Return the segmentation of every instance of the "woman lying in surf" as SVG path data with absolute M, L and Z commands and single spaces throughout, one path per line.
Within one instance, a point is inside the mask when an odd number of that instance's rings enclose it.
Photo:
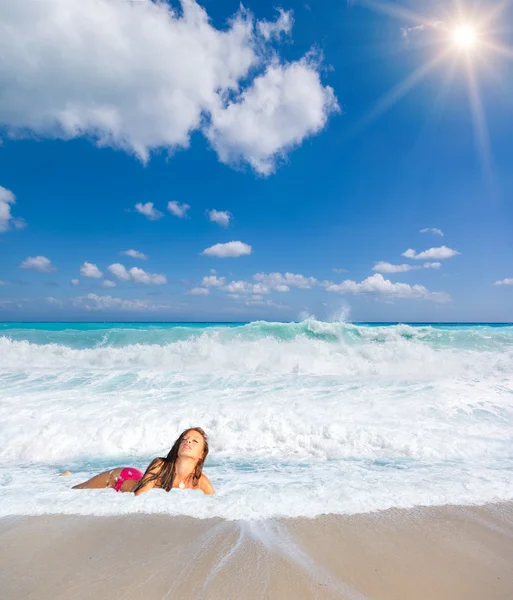
M 207 436 L 201 428 L 195 427 L 186 430 L 178 437 L 167 456 L 163 458 L 155 458 L 149 465 L 144 474 L 135 468 L 125 467 L 103 472 L 83 483 L 76 485 L 71 489 L 88 489 L 113 488 L 119 492 L 134 492 L 136 496 L 148 491 L 153 488 L 160 488 L 169 491 L 173 488 L 200 490 L 209 495 L 214 494 L 214 489 L 206 475 L 202 473 L 203 466 L 209 450 Z

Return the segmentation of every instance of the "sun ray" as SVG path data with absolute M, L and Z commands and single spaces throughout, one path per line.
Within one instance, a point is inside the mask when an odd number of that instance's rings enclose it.
M 454 77 L 456 70 L 458 61 L 456 57 L 453 57 L 447 67 L 443 76 L 442 82 L 431 105 L 418 137 L 412 149 L 411 153 L 412 155 L 416 152 L 417 148 L 421 146 L 423 139 L 433 127 L 434 123 L 438 123 L 440 116 L 440 112 L 448 93 L 450 85 Z
M 507 7 L 509 2 L 506 0 L 503 3 L 499 3 L 495 6 L 490 8 L 486 13 L 482 14 L 478 20 L 479 22 L 479 26 L 484 29 L 491 23 L 495 21 L 499 16 Z
M 467 79 L 469 94 L 469 101 L 471 110 L 475 136 L 476 136 L 477 147 L 485 177 L 489 183 L 493 183 L 491 153 L 487 123 L 482 101 L 479 87 L 473 66 L 467 57 L 466 63 Z
M 386 112 L 431 72 L 435 69 L 438 64 L 448 55 L 448 49 L 414 71 L 406 78 L 388 92 L 380 99 L 376 105 L 359 123 L 355 128 L 359 131 L 365 128 L 375 120 Z
M 417 25 L 423 25 L 432 21 L 432 19 L 426 15 L 424 15 L 406 8 L 405 7 L 393 6 L 388 3 L 381 2 L 377 0 L 361 0 L 360 4 L 382 14 L 414 23 Z
M 428 62 L 423 64 L 380 98 L 375 105 L 351 130 L 349 138 L 367 127 L 386 112 L 432 72 L 441 63 L 452 63 L 443 87 L 443 93 L 437 93 L 437 99 L 429 112 L 431 118 L 448 86 L 448 82 L 454 73 L 454 69 L 458 66 L 466 72 L 467 92 L 476 149 L 485 179 L 497 192 L 497 187 L 493 179 L 493 165 L 491 145 L 486 115 L 479 83 L 478 71 L 493 71 L 493 54 L 513 61 L 513 48 L 503 45 L 496 38 L 495 25 L 505 21 L 503 13 L 512 0 L 500 0 L 492 7 L 485 7 L 480 3 L 476 2 L 472 4 L 464 0 L 452 0 L 437 8 L 437 14 L 432 12 L 428 15 L 384 0 L 360 0 L 360 3 L 372 10 L 397 20 L 401 24 L 406 47 L 409 40 L 414 40 L 416 50 L 431 45 L 445 49 Z M 451 61 L 445 61 L 447 56 L 453 56 Z
M 490 41 L 483 41 L 482 43 L 483 47 L 502 56 L 511 60 L 513 60 L 513 49 L 506 46 L 501 45 L 494 43 Z

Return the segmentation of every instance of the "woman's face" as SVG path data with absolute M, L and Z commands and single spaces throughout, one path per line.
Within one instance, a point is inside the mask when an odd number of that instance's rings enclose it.
M 191 428 L 184 436 L 181 441 L 178 453 L 178 457 L 186 457 L 195 459 L 197 461 L 203 456 L 204 448 L 204 440 L 202 435 L 197 431 Z

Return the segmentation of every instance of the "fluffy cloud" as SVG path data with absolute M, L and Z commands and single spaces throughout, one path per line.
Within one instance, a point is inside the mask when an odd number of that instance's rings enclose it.
M 75 286 L 78 286 L 80 283 L 79 279 L 75 279 L 77 278 L 71 280 L 71 284 Z
M 257 23 L 257 27 L 258 31 L 266 41 L 273 39 L 279 39 L 282 34 L 290 34 L 291 30 L 292 30 L 293 20 L 291 11 L 285 11 L 279 8 L 278 10 L 280 14 L 278 19 L 275 21 L 262 20 Z
M 136 283 L 149 284 L 161 285 L 167 283 L 167 279 L 165 275 L 148 273 L 141 269 L 137 267 L 133 267 L 129 270 L 129 274 Z
M 223 277 L 218 277 L 214 275 L 210 275 L 212 276 L 206 276 L 203 278 L 201 282 L 201 286 L 206 287 L 222 288 L 226 283 L 226 279 Z
M 442 292 L 431 292 L 422 285 L 411 285 L 403 283 L 394 283 L 384 278 L 382 274 L 377 273 L 358 283 L 352 280 L 346 280 L 338 284 L 330 282 L 325 282 L 324 287 L 329 292 L 342 293 L 351 293 L 356 295 L 363 294 L 369 294 L 391 298 L 421 298 L 441 302 L 449 301 L 450 299 L 448 295 Z
M 283 274 L 276 272 L 272 273 L 258 273 L 253 276 L 253 281 L 240 280 L 227 282 L 225 277 L 218 277 L 215 275 L 206 276 L 202 279 L 201 284 L 202 288 L 214 288 L 225 292 L 230 296 L 236 298 L 250 294 L 257 295 L 269 294 L 273 291 L 282 292 L 288 292 L 293 287 L 306 289 L 317 285 L 318 281 L 312 277 L 306 277 L 300 274 L 287 273 Z
M 396 265 L 383 261 L 379 261 L 371 270 L 384 273 L 397 273 L 406 272 L 412 270 L 416 270 L 422 267 L 418 266 L 406 264 Z
M 80 269 L 81 275 L 91 278 L 100 278 L 104 275 L 98 268 L 96 264 L 88 263 L 90 262 L 85 261 Z
M 8 230 L 12 227 L 17 228 L 22 228 L 26 226 L 26 224 L 24 220 L 20 218 L 14 218 L 11 214 L 11 206 L 15 204 L 15 195 L 9 190 L 1 186 L 0 187 L 0 232 L 4 232 Z M 1 82 L 1 75 L 0 80 Z
M 233 281 L 225 285 L 222 289 L 230 294 L 242 295 L 240 294 L 265 294 L 269 293 L 269 288 L 263 284 L 259 283 L 254 284 L 243 280 Z
M 35 257 L 28 257 L 20 264 L 20 268 L 25 269 L 35 270 L 41 272 L 51 272 L 57 269 L 51 264 L 51 260 L 46 257 L 42 256 L 37 256 Z
M 218 277 L 213 275 L 203 277 L 201 284 L 202 288 L 212 288 L 222 290 L 232 297 L 239 297 L 240 295 L 253 294 L 265 294 L 270 292 L 268 287 L 261 283 L 254 283 L 242 280 L 227 282 L 225 277 Z
M 135 259 L 147 260 L 149 257 L 145 254 L 139 251 L 132 249 L 120 252 L 121 255 L 125 255 Z
M 86 296 L 77 297 L 73 302 L 75 306 L 83 308 L 93 311 L 98 310 L 109 310 L 148 311 L 157 310 L 168 307 L 160 305 L 144 300 L 126 300 L 108 295 L 106 296 L 101 296 L 91 293 Z
M 132 267 L 131 269 L 127 270 L 125 266 L 119 263 L 116 263 L 109 266 L 107 270 L 122 281 L 129 281 L 131 280 L 137 283 L 161 285 L 167 283 L 167 279 L 165 275 L 148 273 L 137 267 Z
M 125 266 L 119 263 L 115 263 L 107 267 L 109 272 L 115 276 L 119 279 L 123 281 L 130 281 L 130 275 L 128 271 Z
M 175 201 L 169 201 L 167 207 L 169 212 L 175 216 L 179 218 L 185 218 L 186 214 L 190 207 L 189 205 L 184 203 L 180 204 L 179 202 Z
M 145 216 L 150 220 L 157 220 L 163 217 L 163 213 L 157 210 L 152 202 L 145 203 L 137 203 L 135 206 L 135 210 L 141 214 Z
M 215 209 L 207 210 L 207 215 L 210 221 L 218 224 L 224 227 L 226 227 L 229 225 L 231 217 L 231 213 L 227 211 L 219 211 Z
M 286 65 L 270 65 L 264 74 L 256 78 L 251 86 L 242 93 L 241 97 L 231 102 L 226 106 L 213 108 L 212 119 L 207 135 L 222 162 L 236 164 L 246 160 L 260 174 L 267 175 L 274 171 L 277 159 L 282 158 L 288 150 L 300 144 L 304 138 L 320 131 L 324 126 L 330 113 L 339 109 L 332 89 L 321 85 L 316 60 L 310 56 L 300 61 Z
M 445 246 L 439 247 L 434 247 L 419 253 L 412 249 L 409 249 L 401 255 L 407 258 L 414 259 L 436 260 L 447 259 L 460 254 L 458 251 L 449 248 Z
M 251 246 L 240 241 L 232 241 L 227 243 L 218 243 L 204 250 L 201 254 L 209 256 L 213 256 L 221 258 L 232 257 L 237 257 L 245 255 L 250 255 L 252 251 L 252 247 Z
M 333 268 L 332 271 L 339 274 L 344 273 L 349 271 L 347 269 L 339 268 Z
M 505 279 L 497 281 L 492 285 L 513 285 L 513 278 L 505 278 Z
M 215 28 L 205 9 L 193 0 L 181 0 L 181 10 L 174 9 L 168 2 L 95 0 L 92 4 L 79 0 L 32 2 L 29 11 L 23 2 L 0 2 L 0 54 L 2 61 L 0 76 L 0 121 L 12 134 L 67 139 L 86 137 L 95 139 L 98 144 L 122 148 L 147 161 L 153 150 L 187 148 L 193 131 L 203 131 L 223 162 L 246 162 L 260 173 L 268 174 L 287 151 L 324 127 L 330 113 L 338 109 L 333 90 L 320 82 L 320 62 L 309 55 L 293 63 L 281 62 L 270 42 L 291 29 L 291 15 L 281 10 L 276 23 L 256 22 L 249 12 L 241 8 L 221 30 Z
M 102 283 L 102 287 L 107 288 L 111 288 L 116 286 L 116 283 L 110 280 L 104 280 Z
M 188 291 L 188 294 L 191 295 L 202 296 L 209 295 L 210 291 L 206 288 L 202 287 L 195 287 Z
M 258 273 L 253 276 L 253 279 L 261 283 L 267 288 L 274 291 L 283 292 L 288 292 L 290 287 L 303 288 L 310 288 L 318 283 L 314 277 L 306 277 L 300 274 L 287 273 L 283 274 L 276 272 L 267 274 L 263 273 Z
M 425 228 L 420 230 L 420 233 L 431 233 L 435 235 L 442 236 L 444 236 L 444 234 L 442 230 L 438 228 Z

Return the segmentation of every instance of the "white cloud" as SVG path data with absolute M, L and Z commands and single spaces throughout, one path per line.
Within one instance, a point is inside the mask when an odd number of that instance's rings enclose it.
M 218 154 L 221 161 L 229 164 L 247 161 L 259 174 L 268 175 L 275 170 L 277 160 L 284 157 L 287 151 L 300 144 L 304 138 L 320 131 L 325 125 L 329 115 L 339 109 L 332 88 L 321 86 L 316 60 L 312 57 L 306 57 L 300 61 L 286 65 L 276 64 L 268 66 L 266 72 L 255 79 L 250 87 L 243 92 L 240 97 L 224 106 L 213 109 L 211 124 L 207 132 L 207 136 Z
M 380 261 L 375 264 L 372 270 L 377 272 L 386 273 L 398 273 L 407 272 L 413 270 L 418 270 L 424 268 L 428 268 L 437 269 L 441 267 L 441 262 L 425 262 L 422 266 L 418 265 L 414 265 L 406 264 L 395 265 L 385 261 Z
M 229 211 L 219 211 L 215 209 L 207 210 L 207 214 L 210 221 L 218 224 L 224 227 L 226 227 L 230 224 L 231 214 Z
M 435 235 L 442 236 L 443 238 L 444 234 L 443 231 L 441 229 L 437 228 L 425 228 L 420 230 L 420 233 L 431 233 Z
M 145 254 L 139 251 L 132 249 L 120 252 L 121 255 L 125 255 L 135 259 L 147 260 L 149 257 Z
M 492 285 L 513 285 L 513 278 L 505 278 L 505 279 L 497 281 Z
M 122 281 L 127 281 L 132 280 L 137 283 L 161 285 L 167 283 L 167 278 L 165 275 L 148 273 L 137 267 L 132 267 L 131 269 L 127 270 L 125 266 L 119 263 L 116 263 L 109 266 L 107 270 Z
M 98 310 L 110 310 L 114 309 L 118 310 L 139 311 L 149 311 L 162 309 L 167 307 L 163 305 L 159 305 L 145 300 L 126 300 L 108 295 L 106 296 L 101 296 L 91 293 L 86 296 L 77 297 L 73 302 L 74 305 L 91 311 Z
M 28 269 L 35 270 L 41 272 L 51 272 L 57 269 L 51 264 L 51 260 L 46 257 L 42 256 L 37 256 L 35 257 L 28 257 L 20 264 L 20 268 L 24 269 Z
M 224 286 L 222 289 L 230 294 L 234 294 L 239 295 L 244 294 L 265 294 L 269 293 L 269 288 L 263 284 L 259 283 L 254 284 L 243 280 L 237 281 L 232 281 Z
M 90 262 L 85 261 L 80 269 L 81 275 L 91 278 L 100 278 L 104 275 L 98 268 L 96 264 L 88 263 Z
M 420 269 L 421 267 L 417 265 L 411 265 L 407 264 L 395 265 L 388 262 L 383 261 L 379 261 L 371 270 L 384 273 L 397 273 Z
M 18 229 L 26 226 L 26 222 L 20 218 L 14 218 L 11 214 L 11 206 L 16 203 L 15 195 L 9 190 L 1 186 L 0 187 L 0 232 L 5 232 L 13 227 Z M 1 74 L 0 76 L 0 83 L 1 81 Z
M 175 216 L 179 218 L 184 218 L 186 215 L 190 207 L 189 205 L 184 203 L 180 204 L 179 202 L 175 201 L 169 201 L 167 207 L 169 212 Z
M 430 30 L 436 30 L 440 28 L 448 28 L 442 21 L 433 21 L 431 22 L 427 22 L 423 24 L 411 27 L 406 27 L 401 29 L 402 34 L 405 39 L 408 40 L 410 35 L 419 33 Z
M 201 286 L 206 287 L 222 288 L 226 283 L 226 279 L 223 277 L 218 277 L 214 275 L 202 277 Z
M 314 277 L 306 277 L 300 274 L 287 273 L 283 274 L 276 272 L 267 274 L 263 273 L 258 273 L 253 276 L 254 280 L 259 282 L 271 290 L 281 292 L 288 292 L 290 287 L 303 288 L 310 288 L 318 283 Z
M 130 280 L 130 275 L 126 268 L 121 263 L 115 263 L 107 267 L 108 271 L 122 281 L 126 281 Z
M 0 76 L 0 120 L 12 134 L 67 139 L 82 137 L 93 138 L 101 145 L 119 147 L 135 154 L 146 162 L 153 150 L 187 148 L 193 131 L 203 131 L 224 162 L 245 161 L 261 173 L 271 173 L 277 157 L 324 127 L 330 112 L 338 109 L 333 91 L 320 82 L 321 65 L 308 56 L 297 62 L 281 64 L 272 39 L 291 29 L 291 14 L 281 11 L 276 23 L 256 23 L 250 13 L 241 8 L 222 29 L 216 29 L 206 10 L 193 0 L 182 0 L 181 9 L 175 10 L 168 2 L 96 0 L 92 3 L 81 0 L 31 2 L 29 11 L 25 2 L 0 2 L 2 72 Z
M 402 256 L 412 259 L 425 259 L 429 260 L 432 259 L 436 260 L 447 259 L 460 254 L 460 252 L 449 248 L 445 246 L 439 247 L 434 247 L 419 253 L 412 249 L 409 249 L 402 254 Z
M 79 279 L 74 278 L 74 279 L 71 280 L 71 284 L 75 286 L 78 286 L 80 283 Z
M 189 290 L 188 293 L 190 295 L 202 296 L 209 295 L 210 291 L 206 288 L 202 287 L 196 287 Z
M 112 288 L 116 286 L 116 283 L 110 280 L 104 280 L 102 283 L 102 287 L 107 288 Z
M 148 273 L 141 269 L 137 267 L 132 267 L 129 271 L 132 278 L 136 283 L 149 284 L 161 285 L 167 283 L 167 279 L 165 275 Z
M 150 220 L 157 220 L 163 217 L 163 213 L 157 210 L 152 202 L 148 202 L 146 203 L 137 203 L 135 206 L 136 211 L 145 216 Z
M 215 275 L 206 276 L 202 279 L 201 284 L 202 288 L 214 288 L 226 292 L 228 296 L 236 298 L 249 295 L 262 295 L 271 293 L 272 291 L 281 292 L 288 292 L 293 287 L 306 289 L 317 285 L 318 281 L 312 277 L 306 277 L 300 274 L 287 273 L 283 274 L 275 272 L 276 273 L 256 273 L 253 277 L 254 282 L 242 280 L 227 282 L 225 277 L 218 277 Z
M 276 21 L 270 21 L 262 20 L 257 23 L 257 27 L 258 31 L 266 41 L 273 39 L 279 39 L 282 33 L 287 34 L 291 33 L 293 23 L 292 12 L 279 9 L 278 10 L 280 14 Z
M 344 273 L 349 271 L 347 269 L 339 268 L 333 268 L 332 271 L 339 274 Z
M 358 283 L 352 280 L 346 280 L 338 284 L 330 282 L 324 282 L 324 287 L 328 292 L 360 294 L 369 294 L 391 298 L 420 298 L 442 302 L 451 300 L 448 295 L 442 292 L 431 292 L 423 286 L 417 284 L 412 286 L 404 283 L 394 283 L 384 278 L 379 272 Z
M 250 255 L 252 251 L 252 247 L 251 246 L 240 241 L 232 241 L 227 243 L 218 243 L 204 250 L 201 254 L 209 256 L 213 256 L 222 258 L 229 257 L 237 257 L 245 255 Z

